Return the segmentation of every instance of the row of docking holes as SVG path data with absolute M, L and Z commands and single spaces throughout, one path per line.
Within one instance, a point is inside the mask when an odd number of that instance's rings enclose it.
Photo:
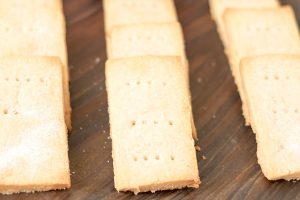
M 135 86 L 146 85 L 151 85 L 154 83 L 151 81 L 133 81 L 131 82 L 127 82 L 126 85 L 129 86 L 134 86 L 137 85 Z M 165 86 L 168 84 L 166 82 L 162 82 L 162 85 Z
M 282 111 L 285 113 L 294 113 L 298 114 L 299 113 L 299 109 L 290 110 L 290 111 L 286 109 L 287 110 Z M 280 111 L 274 109 L 273 112 L 275 114 L 280 113 Z
M 269 80 L 273 78 L 276 80 L 288 80 L 293 79 L 289 76 L 281 76 L 275 75 L 273 76 L 265 76 L 264 78 L 265 80 Z M 300 80 L 300 76 L 298 79 Z
M 17 115 L 20 114 L 16 111 L 15 110 L 11 112 L 8 111 L 8 109 L 3 109 L 2 113 L 3 115 L 14 114 L 12 115 Z
M 166 41 L 167 38 L 166 37 L 162 35 L 158 35 L 154 37 L 150 36 L 142 35 L 137 35 L 133 36 L 131 34 L 128 38 L 128 41 L 132 41 L 143 40 L 153 41 L 151 40 L 159 41 L 161 42 Z
M 23 32 L 34 32 L 34 28 L 30 27 L 23 27 L 16 29 L 15 28 L 13 29 L 9 27 L 5 27 L 4 30 L 4 31 L 8 33 L 9 32 L 13 31 L 14 33 L 14 31 Z
M 271 28 L 267 26 L 263 27 L 259 27 L 249 26 L 248 29 L 249 32 L 253 31 L 258 32 L 264 31 L 265 32 L 282 32 L 282 28 L 280 27 L 276 27 L 278 28 L 273 27 Z
M 155 155 L 154 157 L 149 157 L 145 155 L 140 159 L 142 160 L 147 161 L 151 159 L 153 159 L 157 160 L 157 161 L 161 159 L 159 155 Z M 172 162 L 173 161 L 175 160 L 175 156 L 174 155 L 170 155 L 169 158 Z M 133 159 L 134 161 L 138 161 L 139 159 L 138 157 L 134 156 Z
M 148 121 L 142 120 L 144 121 L 140 121 L 140 124 L 143 125 L 151 124 L 158 125 L 159 123 L 159 121 L 155 120 L 150 122 Z M 134 120 L 132 121 L 131 122 L 131 126 L 133 127 L 138 125 L 138 122 Z M 173 126 L 174 125 L 173 121 L 167 121 L 167 122 L 169 126 Z
M 15 78 L 11 78 L 7 77 L 6 76 L 5 81 L 16 81 L 17 82 L 21 81 L 30 82 L 33 80 L 29 78 L 21 79 L 17 77 Z M 39 78 L 39 80 L 41 83 L 45 82 L 45 79 L 43 78 Z

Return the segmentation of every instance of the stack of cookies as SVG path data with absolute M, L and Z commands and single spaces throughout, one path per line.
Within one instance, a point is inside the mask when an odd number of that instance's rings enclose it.
M 118 191 L 131 191 L 136 194 L 140 192 L 174 189 L 186 187 L 198 187 L 200 182 L 194 145 L 194 139 L 197 135 L 194 127 L 188 79 L 188 63 L 186 58 L 182 28 L 178 22 L 174 2 L 170 0 L 104 0 L 105 26 L 108 60 L 106 64 L 106 78 L 109 106 L 111 136 L 115 186 Z
M 210 0 L 210 7 L 213 18 L 216 22 L 219 33 L 224 45 L 235 81 L 243 103 L 242 108 L 246 123 L 246 125 L 250 125 L 256 134 L 258 163 L 259 163 L 265 176 L 270 180 L 284 179 L 288 180 L 300 178 L 300 163 L 299 159 L 300 153 L 300 54 L 300 39 L 297 22 L 293 11 L 290 6 L 281 6 L 277 0 L 253 0 L 249 1 L 241 0 Z
M 6 194 L 22 192 L 30 192 L 69 188 L 70 183 L 67 136 L 67 128 L 71 129 L 69 92 L 68 85 L 68 70 L 65 37 L 65 24 L 61 0 L 0 0 L 0 36 L 2 40 L 0 47 L 0 161 L 0 193 Z

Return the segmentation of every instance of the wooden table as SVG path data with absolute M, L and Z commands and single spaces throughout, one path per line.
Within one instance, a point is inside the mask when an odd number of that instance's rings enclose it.
M 300 183 L 287 182 L 283 181 L 269 182 L 264 177 L 257 162 L 255 137 L 250 128 L 245 127 L 241 109 L 241 102 L 229 68 L 227 59 L 223 52 L 223 47 L 216 31 L 216 27 L 210 16 L 207 0 L 175 0 L 180 21 L 183 27 L 187 46 L 187 53 L 190 63 L 190 84 L 192 95 L 193 111 L 201 148 L 197 154 L 202 184 L 198 190 L 190 189 L 141 194 L 136 197 L 130 193 L 117 193 L 114 188 L 111 151 L 111 141 L 109 137 L 109 122 L 107 110 L 107 97 L 105 87 L 104 65 L 106 60 L 102 6 L 100 0 L 65 0 L 64 3 L 68 29 L 67 38 L 70 64 L 71 86 L 71 95 L 73 111 L 72 117 L 74 130 L 69 137 L 69 153 L 72 182 L 72 188 L 65 191 L 55 191 L 32 194 L 26 194 L 6 196 L 0 196 L 0 199 L 31 199 L 119 199 L 260 199 L 300 199 Z M 300 23 L 300 0 L 286 0 L 282 2 L 292 4 L 298 15 L 298 19 Z

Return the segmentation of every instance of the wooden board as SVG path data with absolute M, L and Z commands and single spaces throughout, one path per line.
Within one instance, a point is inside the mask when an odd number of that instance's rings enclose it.
M 65 191 L 54 191 L 41 193 L 6 196 L 0 196 L 0 200 L 21 199 L 90 199 L 184 199 L 296 199 L 300 199 L 300 182 L 296 183 L 283 181 L 269 182 L 264 177 L 257 162 L 255 137 L 250 128 L 245 128 L 241 110 L 241 102 L 229 68 L 227 59 L 223 52 L 223 47 L 216 31 L 216 27 L 210 16 L 207 0 L 175 0 L 180 21 L 183 26 L 187 47 L 187 55 L 190 61 L 190 83 L 192 94 L 193 111 L 201 148 L 201 152 L 197 153 L 202 183 L 198 190 L 190 189 L 142 194 L 135 196 L 130 193 L 117 193 L 114 188 L 111 152 L 111 142 L 109 138 L 109 123 L 107 109 L 107 98 L 105 88 L 104 65 L 106 59 L 104 33 L 102 4 L 100 0 L 65 0 L 64 3 L 67 20 L 68 32 L 67 36 L 70 66 L 71 84 L 71 95 L 73 111 L 73 132 L 69 137 L 69 153 L 72 176 L 72 188 Z M 286 0 L 282 2 L 292 4 L 298 15 L 298 19 L 300 23 L 300 2 L 296 0 Z M 207 157 L 205 161 L 201 156 Z

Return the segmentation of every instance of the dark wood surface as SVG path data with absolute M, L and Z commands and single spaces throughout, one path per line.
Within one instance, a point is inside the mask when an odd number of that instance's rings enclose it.
M 114 188 L 111 151 L 111 142 L 109 138 L 109 122 L 107 110 L 107 97 L 105 87 L 104 64 L 106 59 L 103 20 L 103 12 L 100 0 L 64 0 L 65 11 L 67 22 L 67 39 L 69 55 L 71 82 L 70 86 L 73 112 L 73 131 L 69 138 L 69 153 L 72 183 L 72 188 L 65 191 L 54 191 L 32 194 L 25 194 L 6 196 L 0 196 L 0 199 L 31 199 L 128 199 L 281 199 L 300 199 L 300 183 L 287 182 L 283 181 L 269 182 L 264 177 L 257 162 L 255 137 L 250 128 L 244 127 L 244 121 L 241 111 L 241 102 L 235 86 L 221 42 L 216 31 L 216 27 L 210 16 L 207 0 L 175 0 L 179 18 L 184 30 L 187 48 L 187 53 L 190 63 L 190 84 L 192 95 L 193 112 L 198 134 L 201 150 L 197 155 L 202 184 L 198 190 L 188 189 L 142 194 L 135 196 L 130 193 L 117 193 Z M 287 0 L 282 2 L 293 5 L 300 22 L 300 0 Z

